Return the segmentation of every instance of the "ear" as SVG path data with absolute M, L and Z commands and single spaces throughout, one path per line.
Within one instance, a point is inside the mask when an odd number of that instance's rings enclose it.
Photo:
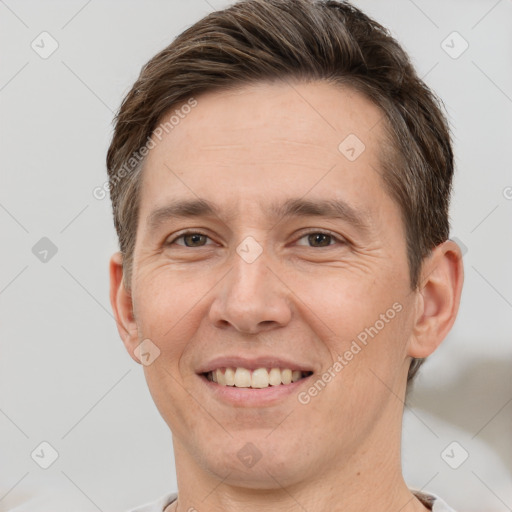
M 462 254 L 458 245 L 450 239 L 434 248 L 432 254 L 423 262 L 419 288 L 417 292 L 417 309 L 413 334 L 409 342 L 407 355 L 416 358 L 425 358 L 434 352 L 446 336 L 453 325 L 459 308 L 463 281 L 463 273 Z
M 137 327 L 133 311 L 133 305 L 131 293 L 126 288 L 123 281 L 123 258 L 122 253 L 118 252 L 111 257 L 109 266 L 110 278 L 110 300 L 116 321 L 118 331 L 128 352 L 134 361 L 140 364 L 140 360 L 134 355 L 134 350 L 139 344 Z

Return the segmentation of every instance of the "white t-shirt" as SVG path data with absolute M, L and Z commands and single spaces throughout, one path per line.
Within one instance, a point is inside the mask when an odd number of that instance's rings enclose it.
M 425 493 L 417 491 L 413 491 L 426 506 L 432 505 L 432 512 L 456 512 L 451 508 L 445 502 L 435 495 L 430 493 Z M 163 512 L 167 506 L 177 499 L 177 493 L 170 493 L 172 494 L 167 494 L 156 501 L 137 508 L 127 512 Z

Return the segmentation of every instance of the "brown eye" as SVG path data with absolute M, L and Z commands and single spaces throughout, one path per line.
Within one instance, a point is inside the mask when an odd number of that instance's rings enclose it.
M 194 234 L 188 234 L 183 236 L 183 240 L 185 241 L 185 245 L 191 247 L 201 246 L 205 244 L 201 243 L 201 242 L 206 240 L 207 236 L 197 233 Z
M 188 232 L 184 233 L 170 241 L 167 245 L 171 245 L 174 244 L 192 248 L 197 247 L 201 247 L 208 244 L 205 243 L 209 238 L 208 236 L 198 232 Z M 177 240 L 183 240 L 183 243 L 178 243 Z
M 311 245 L 316 246 L 324 247 L 330 245 L 331 239 L 332 239 L 331 235 L 330 235 L 323 233 L 314 233 L 308 235 L 308 241 Z M 317 245 L 314 244 L 319 244 Z
M 328 232 L 317 231 L 304 234 L 299 240 L 307 239 L 307 241 L 302 243 L 298 242 L 298 245 L 306 245 L 307 247 L 318 248 L 334 246 L 337 244 L 342 245 L 345 243 L 343 239 L 336 236 Z

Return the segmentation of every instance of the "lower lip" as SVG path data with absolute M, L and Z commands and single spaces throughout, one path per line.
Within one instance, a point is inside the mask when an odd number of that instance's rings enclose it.
M 290 396 L 298 393 L 298 389 L 304 385 L 313 375 L 313 374 L 286 385 L 273 386 L 269 386 L 265 388 L 240 388 L 233 386 L 227 386 L 221 385 L 209 380 L 203 375 L 198 375 L 201 380 L 214 395 L 220 401 L 226 402 L 233 406 L 246 407 L 261 407 L 268 406 L 283 400 Z

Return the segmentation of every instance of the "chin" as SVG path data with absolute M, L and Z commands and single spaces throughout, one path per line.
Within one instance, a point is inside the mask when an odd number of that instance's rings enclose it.
M 278 489 L 298 483 L 308 477 L 309 470 L 314 466 L 313 461 L 307 460 L 307 455 L 315 451 L 302 445 L 302 450 L 293 443 L 287 444 L 283 436 L 271 443 L 267 431 L 259 436 L 257 435 L 234 437 L 227 445 L 221 446 L 213 454 L 210 447 L 209 455 L 202 454 L 202 463 L 207 471 L 229 485 L 257 490 L 263 490 Z

